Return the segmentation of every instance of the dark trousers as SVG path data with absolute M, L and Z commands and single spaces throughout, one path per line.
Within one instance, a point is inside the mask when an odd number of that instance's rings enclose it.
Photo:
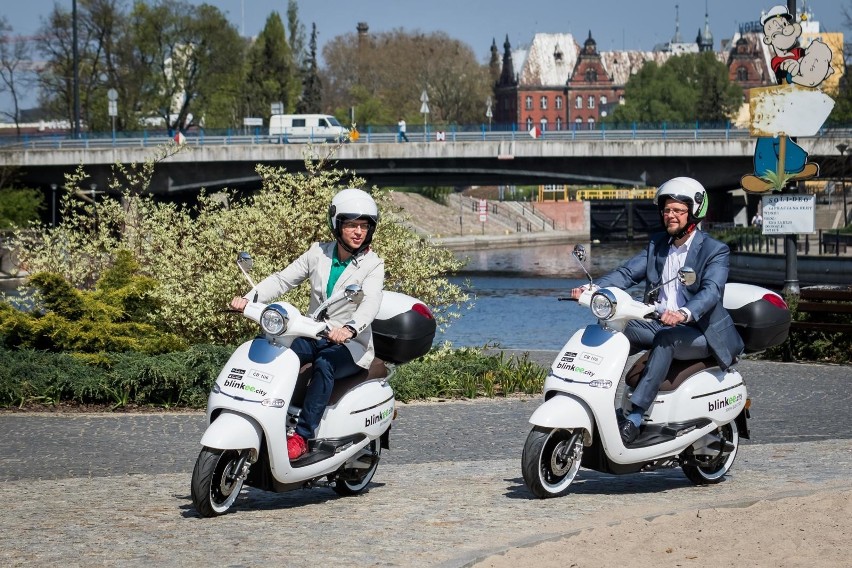
M 322 418 L 325 409 L 330 399 L 335 380 L 347 377 L 359 372 L 361 368 L 356 365 L 349 351 L 344 345 L 330 342 L 326 339 L 317 339 L 298 338 L 293 341 L 291 348 L 298 356 L 301 364 L 313 363 L 313 376 L 307 390 L 296 428 L 296 432 L 307 440 L 312 438 Z
M 668 372 L 673 359 L 684 360 L 705 358 L 710 354 L 706 339 L 698 327 L 691 324 L 672 326 L 667 326 L 655 320 L 633 320 L 627 325 L 624 332 L 629 341 L 633 352 L 644 349 L 651 349 L 647 364 L 636 388 L 631 397 L 632 404 L 647 411 L 655 399 L 660 387 Z

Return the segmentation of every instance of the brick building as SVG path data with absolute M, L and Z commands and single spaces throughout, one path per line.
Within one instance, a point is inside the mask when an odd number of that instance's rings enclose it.
M 670 42 L 659 45 L 652 51 L 611 51 L 599 52 L 591 31 L 581 47 L 570 33 L 536 33 L 528 48 L 512 49 L 507 36 L 501 58 L 495 41 L 491 47 L 491 76 L 495 79 L 494 90 L 496 107 L 494 111 L 494 128 L 528 130 L 537 125 L 544 131 L 576 129 L 594 129 L 601 119 L 611 113 L 613 106 L 624 102 L 624 89 L 629 77 L 650 60 L 660 65 L 675 55 L 713 50 L 713 38 L 709 23 L 709 16 L 705 13 L 705 21 L 694 42 L 683 42 L 677 16 L 675 34 Z M 745 91 L 744 105 L 738 117 L 732 117 L 737 124 L 744 125 L 748 120 L 748 93 L 751 88 L 774 84 L 774 77 L 769 71 L 770 51 L 762 39 L 762 27 L 757 21 L 741 24 L 731 40 L 723 41 L 720 51 L 715 52 L 717 59 L 727 65 L 730 80 L 740 85 Z M 818 23 L 809 12 L 803 22 L 802 44 L 806 45 L 815 37 L 821 37 L 833 49 L 835 73 L 822 85 L 824 90 L 832 92 L 843 73 L 843 34 L 820 32 Z

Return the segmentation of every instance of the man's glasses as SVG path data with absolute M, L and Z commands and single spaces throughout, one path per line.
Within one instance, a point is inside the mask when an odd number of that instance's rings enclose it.
M 664 208 L 661 212 L 665 215 L 671 215 L 682 216 L 688 214 L 688 209 L 678 208 Z

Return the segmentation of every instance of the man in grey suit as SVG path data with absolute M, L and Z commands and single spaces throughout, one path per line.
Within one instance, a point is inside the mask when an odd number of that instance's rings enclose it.
M 327 315 L 328 331 L 326 337 L 316 339 L 296 338 L 290 347 L 299 357 L 301 364 L 313 363 L 313 376 L 308 387 L 295 431 L 287 435 L 289 459 L 294 460 L 308 452 L 307 440 L 311 439 L 321 420 L 335 381 L 369 368 L 374 356 L 371 325 L 380 308 L 384 278 L 384 261 L 369 248 L 379 217 L 376 203 L 369 194 L 359 189 L 349 188 L 336 193 L 329 208 L 328 222 L 335 241 L 314 244 L 310 249 L 282 270 L 267 277 L 245 296 L 233 298 L 231 308 L 242 311 L 251 297 L 258 297 L 255 301 L 266 302 L 278 297 L 307 280 L 311 287 L 309 311 L 313 311 L 331 295 L 351 284 L 360 284 L 364 293 L 361 304 L 342 302 L 331 307 Z
M 656 299 L 658 320 L 631 321 L 624 330 L 633 350 L 651 349 L 647 364 L 631 397 L 632 409 L 619 428 L 624 445 L 632 443 L 639 435 L 643 417 L 654 401 L 673 359 L 699 359 L 713 355 L 723 370 L 731 366 L 744 347 L 733 321 L 723 306 L 722 300 L 729 269 L 729 247 L 698 229 L 698 224 L 706 216 L 708 205 L 707 191 L 696 179 L 679 177 L 668 181 L 659 187 L 655 197 L 666 233 L 654 234 L 645 250 L 596 282 L 599 287 L 612 286 L 625 289 L 644 281 L 646 295 L 654 288 L 663 284 Z M 693 267 L 697 277 L 694 284 L 686 286 L 674 277 L 683 266 Z M 576 299 L 582 291 L 582 287 L 571 291 Z

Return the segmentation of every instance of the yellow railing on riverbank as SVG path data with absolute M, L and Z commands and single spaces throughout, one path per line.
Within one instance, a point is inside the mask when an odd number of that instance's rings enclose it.
M 657 189 L 649 188 L 631 188 L 629 189 L 581 189 L 576 191 L 576 200 L 589 200 L 596 199 L 600 200 L 607 199 L 634 199 L 649 200 L 653 199 Z

